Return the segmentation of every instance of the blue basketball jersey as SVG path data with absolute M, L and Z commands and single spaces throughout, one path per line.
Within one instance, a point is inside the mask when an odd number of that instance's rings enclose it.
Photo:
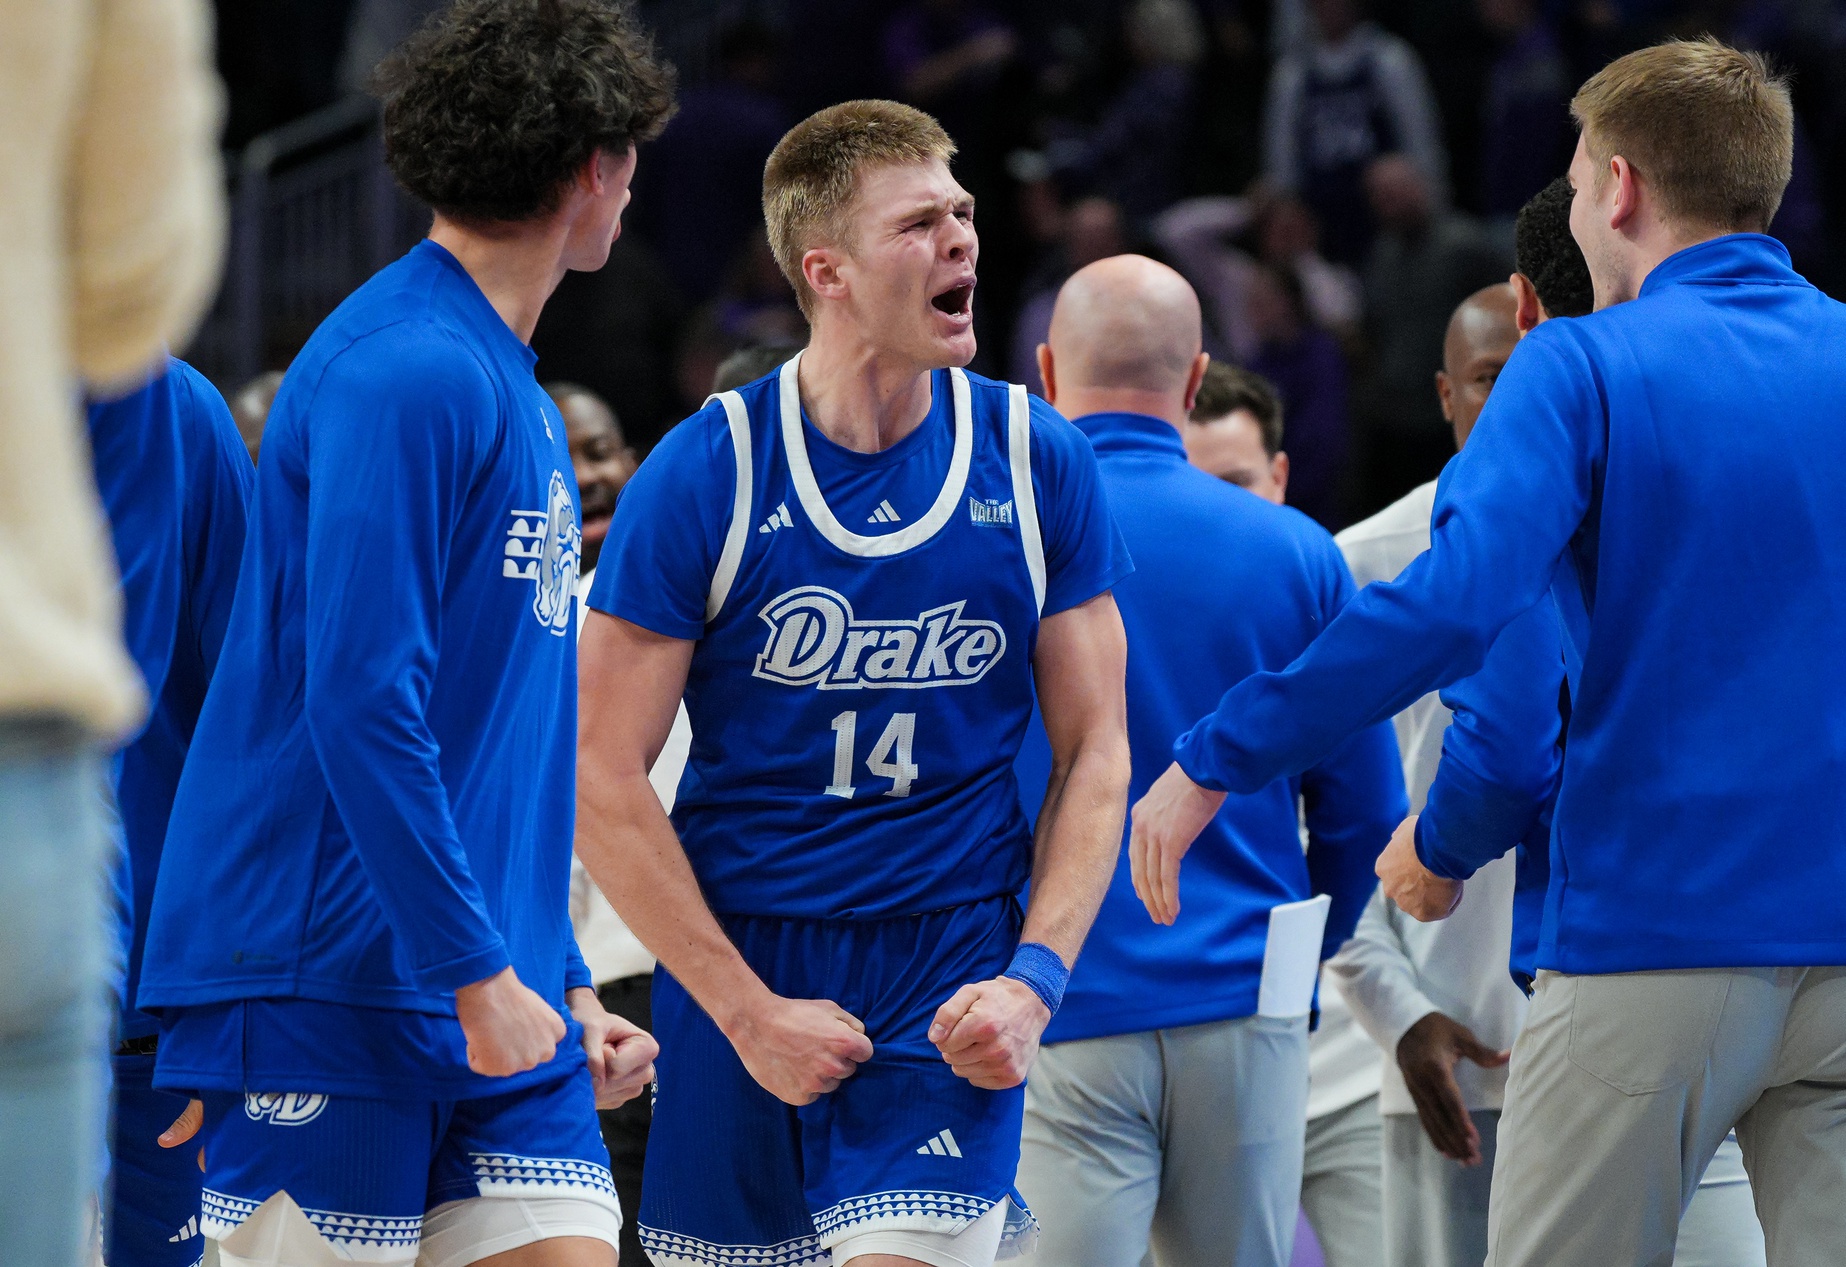
M 718 398 L 664 440 L 626 491 L 605 546 L 589 605 L 669 636 L 697 638 L 684 696 L 694 735 L 672 818 L 708 900 L 719 913 L 862 919 L 914 914 L 1020 891 L 1028 875 L 1030 835 L 1011 768 L 1034 702 L 1031 663 L 1040 618 L 1097 596 L 1130 570 L 1084 437 L 1047 406 L 1014 387 L 955 370 L 935 372 L 931 413 L 912 434 L 881 454 L 856 454 L 831 443 L 802 416 L 796 357 L 776 374 Z

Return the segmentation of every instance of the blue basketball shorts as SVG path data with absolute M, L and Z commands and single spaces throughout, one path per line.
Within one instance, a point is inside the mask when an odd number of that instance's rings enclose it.
M 832 1000 L 863 1021 L 875 1054 L 835 1091 L 797 1109 L 777 1099 L 752 1079 L 729 1042 L 680 984 L 661 968 L 654 977 L 653 1018 L 659 1046 L 657 1096 L 645 1165 L 639 1233 L 654 1267 L 789 1267 L 830 1262 L 832 1244 L 874 1230 L 957 1233 L 1004 1202 L 1007 1216 L 999 1258 L 1029 1249 L 1037 1228 L 1014 1186 L 1023 1116 L 1024 1088 L 988 1092 L 956 1076 L 926 1034 L 935 1012 L 960 986 L 1000 975 L 1016 949 L 1022 919 L 1016 899 L 1004 897 L 916 916 L 874 922 L 724 917 L 724 927 L 748 964 L 779 996 Z
M 298 1093 L 203 1093 L 205 1109 L 202 1231 L 222 1244 L 275 1195 L 285 1192 L 339 1260 L 408 1265 L 422 1251 L 427 1262 L 463 1263 L 553 1235 L 591 1235 L 615 1245 L 621 1217 L 587 1071 L 578 1068 L 572 1075 L 496 1096 L 445 1101 L 394 1100 Z M 500 1204 L 475 1198 L 519 1198 L 545 1205 L 553 1230 L 533 1234 L 533 1219 L 476 1218 L 464 1245 L 433 1251 L 428 1239 L 457 1220 L 454 1211 Z M 483 1243 L 489 1225 L 503 1243 Z M 443 1240 L 454 1243 L 458 1229 L 450 1227 Z M 577 1211 L 559 1220 L 558 1208 Z
M 188 1105 L 188 1096 L 152 1088 L 155 1056 L 151 1053 L 114 1056 L 116 1098 L 111 1140 L 110 1200 L 106 1208 L 104 1261 L 114 1267 L 194 1267 L 202 1259 L 205 1243 L 200 1227 L 201 1173 L 197 1164 L 198 1147 L 189 1145 L 169 1149 L 160 1147 L 158 1137 L 175 1122 Z

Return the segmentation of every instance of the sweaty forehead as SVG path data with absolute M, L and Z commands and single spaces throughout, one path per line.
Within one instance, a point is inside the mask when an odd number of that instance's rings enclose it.
M 568 442 L 574 446 L 607 435 L 620 435 L 620 429 L 612 412 L 598 399 L 579 393 L 568 393 L 556 402 L 557 406 L 565 424 Z
M 1457 309 L 1447 329 L 1444 346 L 1444 367 L 1451 376 L 1464 373 L 1471 362 L 1483 359 L 1505 361 L 1518 341 L 1516 318 L 1516 301 L 1509 286 L 1503 284 L 1478 292 Z

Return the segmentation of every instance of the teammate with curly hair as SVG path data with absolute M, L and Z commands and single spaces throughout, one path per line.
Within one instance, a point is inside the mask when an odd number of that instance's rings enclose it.
M 436 210 L 430 237 L 359 289 L 320 327 L 291 367 L 272 410 L 232 617 L 178 794 L 148 938 L 141 1004 L 164 1014 L 156 1083 L 200 1098 L 165 1139 L 177 1145 L 204 1119 L 202 1229 L 226 1267 L 324 1267 L 338 1263 L 613 1267 L 621 1218 L 594 1109 L 633 1097 L 652 1079 L 653 1040 L 602 1010 L 568 929 L 567 894 L 573 803 L 576 585 L 582 523 L 564 423 L 534 378 L 528 337 L 564 271 L 601 268 L 618 233 L 639 143 L 656 134 L 672 110 L 672 79 L 624 8 L 599 0 L 462 0 L 425 26 L 381 71 L 387 157 L 402 183 Z

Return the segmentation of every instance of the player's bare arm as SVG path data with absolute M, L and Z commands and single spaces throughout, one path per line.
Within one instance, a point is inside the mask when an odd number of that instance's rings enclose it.
M 873 1051 L 859 1020 L 831 1001 L 788 999 L 775 995 L 745 963 L 706 904 L 684 850 L 646 776 L 670 732 L 691 661 L 693 642 L 657 634 L 594 610 L 587 616 L 580 647 L 580 690 L 576 853 L 625 923 L 715 1021 L 758 1083 L 785 1102 L 801 1106 L 838 1087 Z
M 1036 834 L 1031 888 L 1021 941 L 1050 947 L 1068 968 L 1073 965 L 1107 890 L 1122 832 L 1130 770 L 1125 701 L 1126 637 L 1113 596 L 1107 593 L 1048 618 L 1041 624 L 1034 663 L 1040 707 L 1053 755 L 1052 772 Z M 938 1012 L 929 1034 L 958 1075 L 983 1088 L 998 1090 L 1020 1085 L 1029 1070 L 1052 1012 L 1031 987 L 1007 975 L 962 987 Z

